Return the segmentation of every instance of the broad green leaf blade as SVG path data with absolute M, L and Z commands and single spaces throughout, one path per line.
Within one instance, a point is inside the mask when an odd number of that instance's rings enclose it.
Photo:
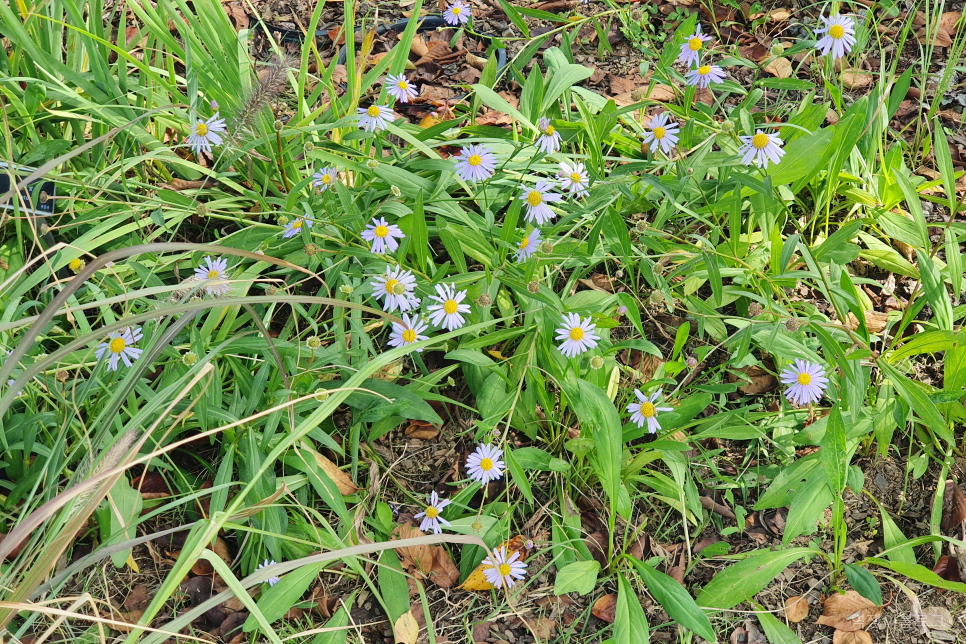
M 767 640 L 771 644 L 802 644 L 801 640 L 787 625 L 781 622 L 773 613 L 763 610 L 755 614 L 762 627 Z
M 820 452 L 824 469 L 828 482 L 834 493 L 840 493 L 845 489 L 848 463 L 847 461 L 848 455 L 844 425 L 841 411 L 838 405 L 833 405 L 830 413 L 826 431 L 822 439 Z
M 596 459 L 600 472 L 601 482 L 613 510 L 625 517 L 629 517 L 630 505 L 621 502 L 621 482 L 620 478 L 622 451 L 622 428 L 616 409 L 603 390 L 583 380 L 577 380 L 575 395 L 569 395 L 571 404 L 579 417 L 585 424 L 590 426 L 596 449 Z
M 600 568 L 600 564 L 595 560 L 580 561 L 569 564 L 559 570 L 555 581 L 554 590 L 554 595 L 560 595 L 571 592 L 576 592 L 581 595 L 585 595 L 591 592 L 595 588 Z
M 631 585 L 622 575 L 618 574 L 617 578 L 618 586 L 618 596 L 615 610 L 614 633 L 614 644 L 646 644 L 650 643 L 649 628 L 643 608 L 636 593 Z
M 847 579 L 854 590 L 867 599 L 871 601 L 877 606 L 881 606 L 883 602 L 881 590 L 879 583 L 876 579 L 866 568 L 852 564 L 845 564 L 845 570 Z
M 708 608 L 729 609 L 752 597 L 774 579 L 783 570 L 793 562 L 810 555 L 821 555 L 820 551 L 810 548 L 799 547 L 776 551 L 767 550 L 754 552 L 745 559 L 716 574 L 714 578 L 706 585 L 697 598 L 697 605 Z
M 935 587 L 954 591 L 960 593 L 966 593 L 966 583 L 947 581 L 931 570 L 919 564 L 911 564 L 900 561 L 889 561 L 878 558 L 867 558 L 865 561 L 870 564 L 874 564 L 888 569 L 922 583 L 925 583 Z
M 683 586 L 671 577 L 656 570 L 635 558 L 631 557 L 632 562 L 640 574 L 642 579 L 650 592 L 667 613 L 671 620 L 688 629 L 708 641 L 715 642 L 715 635 L 710 620 Z
M 316 578 L 325 565 L 321 564 L 309 564 L 296 569 L 285 575 L 273 586 L 264 591 L 258 601 L 257 606 L 265 620 L 269 624 L 283 617 L 302 596 Z M 253 630 L 259 625 L 253 614 L 246 620 L 243 629 L 246 633 Z

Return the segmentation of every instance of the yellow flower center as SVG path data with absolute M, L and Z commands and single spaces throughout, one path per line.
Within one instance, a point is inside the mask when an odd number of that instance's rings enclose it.
M 372 105 L 367 110 L 367 115 L 374 118 L 380 116 L 381 112 L 378 106 Z
M 765 148 L 769 143 L 769 138 L 767 134 L 761 133 L 757 133 L 752 137 L 751 142 L 753 147 L 760 150 Z
M 425 511 L 427 518 L 434 519 L 438 517 L 440 513 L 436 507 L 432 506 L 428 506 Z
M 584 330 L 580 327 L 575 327 L 570 330 L 569 335 L 570 339 L 575 341 L 579 341 L 583 338 L 585 334 Z
M 653 129 L 653 135 L 656 140 L 660 140 L 664 138 L 666 134 L 665 128 L 660 126 Z
M 493 469 L 494 465 L 492 459 L 488 458 L 483 458 L 480 462 L 479 466 L 481 470 L 486 471 Z
M 688 42 L 689 49 L 692 51 L 698 51 L 702 49 L 703 43 L 702 39 L 698 37 L 693 37 Z
M 322 176 L 321 181 L 325 184 L 330 184 L 332 180 L 332 176 L 327 173 Z
M 844 27 L 838 24 L 836 24 L 831 26 L 828 33 L 831 37 L 835 39 L 841 39 L 845 35 L 845 31 Z
M 397 87 L 402 90 L 406 90 L 409 86 L 407 81 L 403 80 L 402 80 L 397 83 Z
M 195 127 L 195 133 L 199 136 L 203 137 L 206 136 L 209 130 L 208 126 L 204 123 L 198 123 Z
M 402 334 L 402 339 L 407 343 L 411 343 L 416 341 L 417 334 L 415 330 L 411 329 L 405 329 Z M 431 517 L 435 517 L 437 513 L 434 508 L 427 508 L 427 515 Z M 431 510 L 434 514 L 429 514 Z
M 303 222 L 304 223 L 302 219 L 296 219 L 292 224 L 292 228 L 295 229 L 299 229 L 303 226 Z
M 123 338 L 119 337 L 111 340 L 108 347 L 112 353 L 119 354 L 123 352 L 126 346 L 126 342 Z
M 386 237 L 389 233 L 388 227 L 383 225 L 375 226 L 374 232 L 375 236 L 381 238 Z
M 530 244 L 530 238 L 528 237 L 523 239 L 520 243 L 519 248 L 522 250 L 526 249 Z
M 79 271 L 82 265 L 80 258 L 75 258 L 70 261 L 68 266 L 70 270 L 75 271 Z
M 527 196 L 526 200 L 528 204 L 532 207 L 538 206 L 543 202 L 543 198 L 541 193 L 536 190 L 532 190 Z
M 583 178 L 581 174 L 575 172 L 570 175 L 570 177 L 571 181 L 575 183 L 580 183 L 581 182 Z
M 711 67 L 707 65 L 703 65 L 697 69 L 697 73 L 702 76 L 704 76 L 710 73 L 711 69 Z
M 387 294 L 393 294 L 396 284 L 398 284 L 398 280 L 392 279 L 388 279 L 385 284 L 384 289 Z
M 458 6 L 454 6 L 450 8 L 453 15 L 459 15 L 461 12 L 461 8 Z
M 547 136 L 552 136 L 555 132 L 555 127 L 551 125 L 548 125 L 546 129 L 544 130 L 544 134 Z
M 458 310 L 458 304 L 455 300 L 451 299 L 444 302 L 442 306 L 445 313 L 450 315 L 456 313 Z
M 467 161 L 468 165 L 473 166 L 479 166 L 482 162 L 481 156 L 474 154 L 469 157 Z
M 510 565 L 511 564 L 503 563 L 498 566 L 497 570 L 502 577 L 506 577 L 510 575 L 512 568 Z
M 802 372 L 797 375 L 797 381 L 799 385 L 807 386 L 811 383 L 812 379 L 810 374 Z
M 214 279 L 220 276 L 220 272 L 216 270 L 209 270 L 207 274 L 207 278 L 210 279 Z
M 650 402 L 642 402 L 640 408 L 640 413 L 643 417 L 648 418 L 654 417 L 656 414 L 656 410 L 654 404 Z

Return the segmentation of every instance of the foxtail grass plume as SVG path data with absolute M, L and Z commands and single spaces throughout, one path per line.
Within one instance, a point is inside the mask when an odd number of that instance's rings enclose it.
M 255 81 L 237 113 L 233 122 L 235 132 L 250 134 L 253 130 L 259 114 L 275 100 L 282 96 L 288 87 L 288 71 L 297 65 L 297 59 L 289 56 L 276 53 L 259 68 Z

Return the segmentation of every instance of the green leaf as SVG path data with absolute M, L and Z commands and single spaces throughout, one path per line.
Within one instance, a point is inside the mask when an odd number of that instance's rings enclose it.
M 639 599 L 632 586 L 622 575 L 618 574 L 617 578 L 618 586 L 618 595 L 615 610 L 614 633 L 614 644 L 646 644 L 650 643 L 649 628 L 643 608 Z
M 925 353 L 936 353 L 966 347 L 966 332 L 956 332 L 948 331 L 929 331 L 916 335 L 907 341 L 889 356 L 890 363 L 894 363 L 909 357 Z
M 629 503 L 621 502 L 621 482 L 620 478 L 622 451 L 622 426 L 615 407 L 603 390 L 584 380 L 576 380 L 576 390 L 571 386 L 565 386 L 569 401 L 586 428 L 590 427 L 596 450 L 596 459 L 603 488 L 608 497 L 612 511 L 616 510 L 622 516 L 629 517 L 630 510 Z
M 847 579 L 854 590 L 867 599 L 871 601 L 877 606 L 882 606 L 883 602 L 880 585 L 874 576 L 864 567 L 853 564 L 845 564 L 845 570 Z
M 913 409 L 927 427 L 943 440 L 952 446 L 956 443 L 946 421 L 935 405 L 926 395 L 918 385 L 900 373 L 897 369 L 887 362 L 881 360 L 876 363 L 884 375 L 891 380 L 900 397 Z
M 822 128 L 811 134 L 797 138 L 785 146 L 785 154 L 779 164 L 771 165 L 768 171 L 774 186 L 784 185 L 811 176 L 824 165 L 829 155 L 829 146 L 836 128 L 832 128 Z
M 825 434 L 822 438 L 820 454 L 827 479 L 834 493 L 841 493 L 845 489 L 848 463 L 846 461 L 847 450 L 845 430 L 840 407 L 836 404 L 832 406 Z
M 444 357 L 449 360 L 453 360 L 477 366 L 489 368 L 498 366 L 496 362 L 491 358 L 477 351 L 462 349 L 457 349 L 446 354 Z
M 931 570 L 919 564 L 912 564 L 901 561 L 890 561 L 878 558 L 866 558 L 865 562 L 883 567 L 922 583 L 928 584 L 935 587 L 954 591 L 960 593 L 966 593 L 966 583 L 947 581 Z
M 522 33 L 525 39 L 530 39 L 530 33 L 526 22 L 515 7 L 505 0 L 499 0 L 499 3 L 503 12 L 507 17 Z
M 560 595 L 576 591 L 579 595 L 586 595 L 595 589 L 600 565 L 595 559 L 589 561 L 580 561 L 568 564 L 559 570 L 554 585 L 554 595 Z
M 545 113 L 562 94 L 576 84 L 588 78 L 592 75 L 593 71 L 585 66 L 576 64 L 566 64 L 554 70 L 549 76 L 549 82 L 546 87 L 541 105 L 541 113 Z
M 410 609 L 408 586 L 407 578 L 404 572 L 399 559 L 394 550 L 385 550 L 380 557 L 378 569 L 379 587 L 386 609 L 393 624 L 400 616 Z
M 529 447 L 514 450 L 514 456 L 522 468 L 530 470 L 546 471 L 567 472 L 570 468 L 570 464 L 562 459 L 553 456 L 547 452 L 538 448 Z
M 830 236 L 817 248 L 812 249 L 812 255 L 815 263 L 826 263 L 833 262 L 839 264 L 845 264 L 855 260 L 858 256 L 861 249 L 858 245 L 848 242 L 866 222 L 864 219 L 857 219 L 846 224 Z
M 317 577 L 320 571 L 324 568 L 324 564 L 308 564 L 286 574 L 273 586 L 264 591 L 258 601 L 257 606 L 268 623 L 281 619 L 301 597 Z M 257 620 L 253 616 L 249 616 L 243 627 L 244 632 L 250 632 L 258 626 Z
M 537 127 L 518 110 L 510 105 L 505 99 L 492 89 L 480 84 L 475 84 L 471 86 L 473 90 L 488 107 L 511 116 L 516 120 L 525 125 L 532 131 L 536 131 Z M 505 4 L 505 0 L 501 0 L 501 4 Z
M 650 592 L 675 623 L 688 629 L 708 641 L 713 642 L 716 638 L 710 621 L 708 617 L 683 586 L 671 577 L 656 570 L 635 558 L 629 557 L 640 574 L 642 579 Z
M 817 549 L 799 547 L 775 551 L 770 550 L 756 551 L 745 559 L 717 573 L 713 579 L 706 585 L 697 598 L 698 606 L 725 609 L 729 609 L 744 601 L 748 600 L 776 578 L 779 573 L 792 563 L 806 556 L 822 554 Z
M 105 545 L 110 545 L 133 539 L 136 535 L 137 521 L 142 509 L 143 500 L 140 492 L 131 488 L 127 478 L 121 478 L 112 488 L 107 498 L 104 502 L 106 509 L 99 515 L 108 519 L 107 523 L 99 521 Z M 111 562 L 118 568 L 123 567 L 133 551 L 129 548 L 111 554 Z
M 782 622 L 770 612 L 765 610 L 759 609 L 756 615 L 759 622 L 762 627 L 767 640 L 771 644 L 802 644 L 801 640 L 786 624 Z
M 923 251 L 916 248 L 918 264 L 925 295 L 927 300 L 931 306 L 934 314 L 936 323 L 940 330 L 951 331 L 953 324 L 953 315 L 952 304 L 940 271 L 933 258 Z
M 513 450 L 508 447 L 504 450 L 503 458 L 507 466 L 507 469 L 512 479 L 526 499 L 529 503 L 534 503 L 534 499 L 529 480 L 516 458 Z
M 352 606 L 354 602 L 350 599 L 340 607 L 336 613 L 323 625 L 327 632 L 323 632 L 318 634 L 311 644 L 344 644 L 346 641 L 346 633 L 344 627 L 348 625 L 349 621 L 349 616 L 345 605 Z

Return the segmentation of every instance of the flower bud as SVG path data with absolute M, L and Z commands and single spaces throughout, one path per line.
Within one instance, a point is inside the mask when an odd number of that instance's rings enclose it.
M 689 368 L 693 369 L 697 367 L 699 363 L 697 359 L 695 357 L 691 356 L 686 359 L 686 364 Z
M 755 317 L 759 316 L 763 312 L 763 308 L 761 304 L 757 302 L 751 302 L 748 307 L 748 313 L 750 317 Z
M 491 298 L 488 294 L 484 293 L 476 300 L 477 304 L 484 307 L 488 307 L 493 303 Z
M 311 336 L 306 339 L 306 345 L 314 351 L 320 348 L 322 344 L 321 339 L 316 336 Z
M 339 290 L 342 294 L 346 295 L 350 295 L 354 292 L 354 288 L 351 285 L 345 284 L 339 286 Z
M 64 370 L 58 370 L 55 375 L 56 378 L 59 382 L 64 383 L 69 379 L 69 375 L 68 371 Z
M 187 366 L 191 366 L 197 363 L 198 357 L 194 352 L 188 351 L 182 355 L 181 359 L 183 363 Z
M 604 365 L 604 359 L 600 356 L 593 356 L 590 361 L 590 368 L 596 370 L 601 369 Z
M 68 267 L 72 272 L 77 273 L 85 267 L 86 263 L 85 261 L 79 258 L 74 258 L 69 262 Z
M 640 220 L 635 224 L 635 228 L 638 232 L 643 233 L 647 231 L 649 227 L 647 220 Z
M 798 319 L 794 318 L 789 318 L 784 321 L 784 327 L 790 332 L 797 332 L 801 328 L 802 324 Z
M 287 216 L 283 215 L 282 215 L 278 217 L 277 222 L 279 225 L 284 226 L 288 224 L 289 220 Z
M 379 167 L 379 161 L 378 161 L 374 159 L 370 159 L 366 161 L 366 166 L 370 169 L 375 169 Z
M 726 133 L 730 133 L 734 131 L 735 127 L 733 122 L 729 120 L 725 120 L 725 121 L 721 123 L 721 128 L 722 132 Z
M 398 198 L 402 196 L 402 192 L 401 191 L 396 185 L 391 185 L 390 188 L 391 192 L 394 196 Z
M 529 293 L 534 294 L 539 293 L 539 285 L 538 281 L 534 280 L 527 283 L 527 289 Z
M 306 255 L 310 257 L 316 255 L 320 249 L 314 244 L 310 243 L 303 246 L 303 250 Z
M 540 252 L 544 254 L 549 254 L 553 252 L 554 246 L 552 242 L 548 241 L 543 241 L 540 246 Z
M 273 296 L 277 293 L 279 289 L 274 285 L 268 284 L 265 289 L 265 294 L 268 296 Z
M 781 42 L 775 41 L 772 46 L 770 50 L 771 55 L 777 57 L 783 55 L 785 48 Z
M 218 111 L 219 109 L 219 105 L 216 100 L 211 100 L 210 103 L 210 108 L 214 111 Z
M 284 125 L 286 125 L 280 120 L 276 120 L 273 124 L 273 130 L 276 132 L 280 132 L 284 129 Z
M 304 144 L 303 148 L 306 153 L 310 153 L 310 152 L 314 151 L 315 147 L 314 143 L 311 141 L 309 141 Z
M 315 399 L 320 402 L 324 402 L 329 396 L 329 392 L 325 390 L 318 390 L 315 395 Z

